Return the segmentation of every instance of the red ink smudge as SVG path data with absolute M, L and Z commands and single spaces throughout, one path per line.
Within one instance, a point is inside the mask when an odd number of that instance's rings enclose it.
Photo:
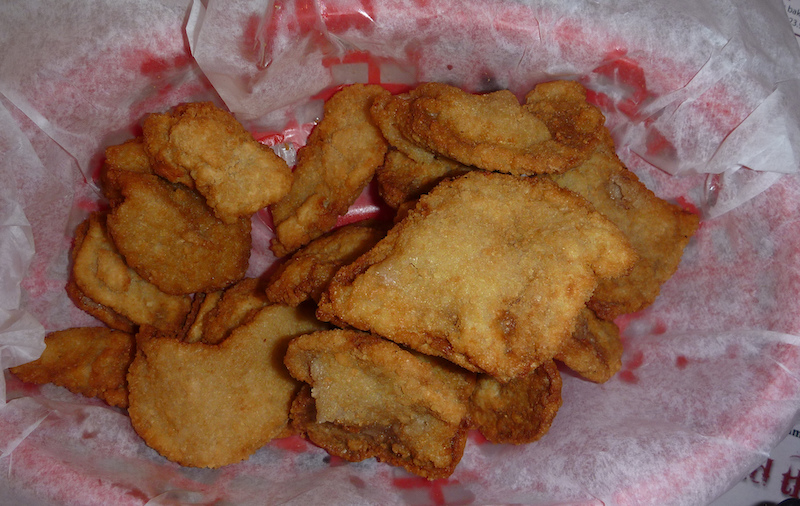
M 290 436 L 290 437 L 274 440 L 270 443 L 273 445 L 281 449 L 292 452 L 297 453 L 302 453 L 306 451 L 309 446 L 307 442 L 303 439 L 298 436 Z
M 644 355 L 642 351 L 637 351 L 626 363 L 626 369 L 633 370 L 639 368 L 643 364 L 644 360 Z
M 621 371 L 618 375 L 621 380 L 627 383 L 635 384 L 638 383 L 638 379 L 633 372 L 629 370 L 624 370 L 626 371 Z
M 688 364 L 688 359 L 684 356 L 681 355 L 676 358 L 676 367 L 680 369 L 685 369 Z

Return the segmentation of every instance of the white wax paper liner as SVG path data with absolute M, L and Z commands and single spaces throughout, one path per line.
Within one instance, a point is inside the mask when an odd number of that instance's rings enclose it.
M 565 377 L 565 403 L 550 433 L 538 443 L 521 447 L 492 446 L 473 436 L 453 478 L 430 483 L 371 461 L 347 465 L 295 438 L 273 442 L 244 463 L 216 471 L 185 469 L 165 461 L 142 444 L 121 412 L 51 387 L 31 388 L 9 378 L 9 402 L 0 412 L 4 499 L 37 493 L 41 504 L 220 504 L 307 503 L 460 504 L 470 503 L 703 504 L 760 461 L 792 423 L 798 408 L 798 262 L 796 256 L 797 176 L 797 158 L 791 144 L 797 141 L 797 49 L 783 28 L 780 9 L 760 3 L 618 2 L 612 7 L 583 2 L 373 2 L 343 1 L 94 4 L 54 11 L 45 2 L 4 7 L 2 79 L 3 163 L 2 210 L 0 245 L 16 267 L 3 271 L 0 364 L 5 369 L 40 352 L 42 329 L 97 323 L 73 307 L 63 292 L 71 230 L 99 201 L 91 179 L 103 147 L 132 136 L 142 115 L 185 100 L 208 99 L 223 102 L 256 132 L 284 131 L 268 138 L 300 145 L 320 110 L 321 99 L 306 100 L 328 86 L 357 81 L 411 84 L 420 80 L 443 80 L 477 91 L 508 87 L 522 95 L 537 81 L 560 77 L 579 79 L 590 88 L 590 98 L 604 108 L 624 159 L 660 196 L 698 207 L 706 218 L 678 273 L 652 308 L 621 320 L 627 345 L 624 371 L 604 386 Z M 258 213 L 251 273 L 259 274 L 270 263 L 268 218 Z M 83 34 L 95 30 L 99 44 L 88 47 Z M 373 212 L 368 193 L 356 207 Z M 50 30 L 30 36 L 41 23 Z M 185 52 L 190 45 L 200 69 Z

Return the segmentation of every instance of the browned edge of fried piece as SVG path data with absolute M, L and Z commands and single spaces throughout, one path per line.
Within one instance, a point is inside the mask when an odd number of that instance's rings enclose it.
M 126 378 L 127 370 L 134 357 L 134 339 L 133 334 L 103 327 L 79 327 L 48 333 L 45 337 L 46 348 L 39 359 L 16 367 L 10 368 L 10 372 L 25 382 L 40 384 L 50 383 L 67 388 L 71 392 L 86 396 L 99 398 L 112 406 L 128 408 L 128 395 Z
M 376 173 L 379 194 L 390 207 L 397 209 L 405 202 L 412 200 L 429 191 L 437 184 L 445 178 L 457 176 L 474 169 L 454 161 L 432 156 L 431 161 L 418 161 L 408 156 L 398 149 L 391 149 L 386 155 L 383 166 L 379 167 Z
M 599 319 L 590 309 L 584 308 L 579 317 L 575 330 L 570 338 L 565 342 L 555 358 L 577 374 L 586 379 L 598 383 L 604 383 L 612 377 L 620 370 L 623 347 L 618 326 L 613 322 Z
M 282 263 L 270 277 L 266 289 L 266 296 L 272 302 L 296 306 L 308 300 L 318 301 L 338 269 L 350 263 L 367 251 L 385 236 L 389 225 L 373 220 L 365 220 L 338 228 L 317 238 L 293 254 L 291 258 Z
M 276 236 L 270 246 L 277 257 L 285 256 L 334 228 L 338 216 L 344 215 L 371 180 L 377 168 L 383 162 L 388 146 L 371 116 L 370 107 L 376 97 L 389 94 L 387 90 L 377 85 L 356 84 L 346 86 L 332 96 L 324 105 L 324 115 L 311 133 L 306 144 L 298 150 L 293 182 L 289 193 L 278 202 L 270 207 L 275 225 Z
M 562 403 L 561 390 L 563 384 L 555 361 L 549 360 L 527 374 L 504 383 L 487 375 L 479 375 L 475 389 L 470 399 L 469 415 L 472 425 L 479 430 L 486 439 L 494 443 L 523 444 L 535 441 L 547 433 Z
M 260 278 L 245 278 L 223 291 L 217 303 L 205 314 L 201 342 L 208 344 L 216 344 L 222 342 L 235 329 L 247 321 L 256 313 L 270 303 L 264 292 L 264 280 Z

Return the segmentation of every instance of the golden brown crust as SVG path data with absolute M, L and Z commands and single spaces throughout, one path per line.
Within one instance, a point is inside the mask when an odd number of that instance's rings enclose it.
M 371 335 L 354 331 L 332 330 L 303 336 L 292 341 L 286 354 L 285 363 L 294 377 L 310 384 L 311 388 L 298 396 L 292 408 L 292 422 L 296 430 L 332 454 L 349 461 L 357 461 L 373 457 L 430 479 L 444 478 L 452 473 L 461 457 L 466 439 L 467 401 L 474 387 L 474 376 L 445 362 L 408 352 L 393 343 Z
M 234 223 L 225 223 L 216 218 L 200 196 L 184 186 L 172 184 L 154 175 L 122 171 L 116 176 L 125 200 L 112 209 L 107 219 L 107 227 L 114 243 L 128 265 L 143 278 L 170 294 L 186 294 L 222 289 L 242 278 L 248 267 L 251 243 L 249 218 L 242 218 Z
M 201 341 L 207 344 L 217 344 L 227 338 L 232 331 L 249 320 L 252 316 L 270 303 L 264 292 L 264 282 L 259 278 L 245 278 L 222 292 L 221 296 L 215 305 L 206 313 Z
M 280 257 L 290 253 L 335 227 L 337 217 L 344 214 L 372 178 L 377 167 L 382 163 L 387 147 L 386 142 L 370 116 L 370 106 L 376 97 L 389 93 L 378 85 L 353 84 L 345 87 L 326 101 L 323 118 L 312 132 L 306 145 L 299 150 L 292 187 L 288 194 L 271 208 L 276 230 L 276 237 L 271 246 L 273 252 Z
M 562 403 L 561 391 L 562 381 L 556 364 L 552 361 L 548 361 L 526 375 L 513 379 L 506 383 L 502 383 L 487 375 L 479 375 L 476 387 L 470 399 L 470 421 L 488 441 L 501 444 L 523 444 L 535 441 L 547 433 Z
M 371 250 L 351 264 L 339 270 L 321 299 L 317 315 L 321 319 L 370 331 L 424 353 L 444 357 L 468 369 L 509 380 L 552 358 L 571 334 L 579 312 L 593 291 L 598 279 L 627 272 L 636 257 L 621 232 L 586 201 L 545 179 L 517 177 L 498 173 L 474 171 L 451 181 L 444 182 L 419 200 L 418 205 Z
M 396 209 L 406 202 L 417 198 L 430 190 L 443 179 L 460 175 L 473 169 L 448 159 L 434 157 L 427 161 L 419 162 L 408 156 L 398 149 L 392 149 L 387 153 L 383 166 L 377 170 L 376 175 L 380 195 L 388 205 Z
M 126 378 L 127 369 L 133 359 L 134 349 L 134 339 L 132 334 L 102 327 L 83 327 L 51 332 L 45 338 L 46 348 L 38 360 L 9 369 L 13 374 L 23 381 L 37 384 L 52 383 L 66 388 L 72 392 L 89 397 L 96 397 L 103 400 L 110 405 L 124 408 L 128 407 L 128 394 Z
M 564 344 L 555 358 L 585 379 L 598 383 L 603 383 L 612 377 L 620 370 L 623 348 L 618 328 L 614 322 L 599 319 L 591 310 L 585 307 L 582 311 L 575 329 L 572 335 Z

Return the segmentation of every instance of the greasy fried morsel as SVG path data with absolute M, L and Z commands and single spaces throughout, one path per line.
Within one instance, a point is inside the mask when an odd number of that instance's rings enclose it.
M 123 171 L 117 171 L 116 180 L 124 200 L 113 208 L 107 218 L 107 227 L 115 245 L 129 266 L 145 279 L 169 294 L 186 294 L 222 289 L 242 278 L 248 267 L 251 243 L 249 216 L 232 223 L 225 223 L 216 218 L 200 195 L 182 185 L 172 184 L 154 175 Z
M 77 287 L 83 295 L 121 315 L 137 325 L 148 324 L 166 332 L 173 332 L 182 328 L 191 309 L 193 299 L 188 295 L 172 295 L 162 292 L 159 288 L 143 279 L 133 270 L 127 266 L 108 235 L 105 227 L 106 215 L 97 211 L 87 218 L 85 232 L 74 245 L 72 276 Z
M 10 369 L 13 374 L 23 381 L 38 384 L 50 383 L 67 388 L 71 392 L 90 397 L 96 397 L 113 406 L 124 408 L 128 407 L 128 393 L 126 381 L 126 374 L 134 353 L 134 339 L 132 334 L 102 327 L 82 327 L 53 332 L 46 335 L 45 342 L 46 348 L 39 359 Z
M 474 387 L 474 375 L 441 360 L 409 352 L 388 341 L 366 333 L 338 329 L 299 337 L 290 343 L 285 362 L 294 377 L 310 385 L 311 389 L 300 394 L 292 409 L 292 422 L 295 428 L 331 454 L 353 462 L 373 457 L 430 479 L 443 478 L 451 475 L 462 455 L 466 438 L 467 401 Z
M 572 335 L 564 344 L 555 359 L 561 362 L 585 379 L 598 383 L 603 383 L 620 371 L 623 348 L 618 328 L 614 322 L 598 319 L 591 310 L 585 307 L 582 311 L 575 329 Z
M 443 158 L 432 157 L 430 161 L 418 162 L 396 149 L 392 149 L 387 153 L 383 166 L 376 171 L 376 178 L 380 195 L 388 205 L 396 209 L 406 202 L 412 200 L 429 191 L 444 178 L 458 176 L 472 169 L 456 162 Z
M 321 294 L 339 268 L 350 263 L 373 246 L 386 235 L 387 226 L 372 221 L 362 221 L 341 227 L 316 239 L 296 252 L 274 272 L 267 285 L 266 292 L 267 298 L 272 302 L 296 306 L 309 299 L 318 301 Z
M 153 173 L 147 154 L 144 149 L 143 140 L 140 136 L 118 145 L 110 146 L 105 150 L 106 157 L 100 175 L 100 181 L 103 194 L 108 199 L 112 206 L 120 203 L 123 199 L 120 188 L 116 181 L 117 174 L 121 171 L 144 173 L 149 174 Z
M 505 381 L 524 374 L 553 357 L 572 333 L 579 313 L 601 278 L 625 274 L 637 257 L 619 229 L 597 212 L 585 200 L 544 178 L 524 178 L 493 172 L 473 171 L 456 179 L 443 182 L 418 200 L 416 207 L 373 248 L 351 264 L 340 269 L 319 301 L 318 318 L 375 333 L 426 354 L 441 356 L 472 371 L 485 372 Z
M 698 216 L 659 198 L 639 181 L 635 174 L 627 169 L 613 151 L 613 143 L 609 140 L 599 146 L 597 150 L 585 163 L 563 174 L 551 176 L 558 185 L 577 193 L 592 203 L 596 209 L 619 227 L 626 236 L 637 253 L 639 258 L 631 271 L 624 276 L 601 280 L 588 305 L 600 318 L 613 321 L 618 315 L 639 311 L 651 304 L 658 296 L 661 285 L 676 272 L 685 247 L 698 226 Z
M 201 341 L 207 344 L 216 344 L 223 341 L 231 332 L 246 321 L 254 314 L 270 303 L 264 292 L 264 285 L 262 280 L 258 278 L 245 278 L 225 290 L 214 307 L 209 310 L 204 319 Z
M 525 375 L 514 379 L 504 384 L 487 375 L 478 375 L 476 387 L 470 399 L 469 407 L 470 419 L 473 425 L 490 442 L 504 444 L 523 444 L 535 441 L 547 433 L 562 403 L 561 391 L 562 381 L 556 364 L 551 359 Z
M 542 120 L 520 104 L 514 94 L 507 90 L 503 90 L 482 95 L 469 93 L 455 87 L 440 83 L 425 83 L 408 93 L 407 98 L 396 98 L 405 101 L 407 108 L 400 106 L 397 127 L 404 136 L 421 146 L 464 164 L 487 170 L 504 172 L 520 175 L 562 172 L 580 163 L 585 157 L 570 146 L 565 146 L 558 137 L 554 137 Z
M 182 104 L 165 114 L 150 114 L 143 123 L 144 147 L 150 158 L 155 172 L 170 181 L 184 184 L 197 190 L 203 196 L 218 218 L 228 223 L 234 223 L 279 200 L 288 192 L 292 181 L 291 171 L 287 164 L 268 147 L 257 142 L 247 130 L 229 113 L 208 102 Z
M 275 305 L 263 308 L 249 321 L 235 330 L 221 344 L 187 343 L 171 337 L 161 336 L 150 327 L 143 327 L 136 338 L 137 352 L 128 374 L 129 394 L 129 413 L 133 427 L 148 445 L 167 458 L 184 466 L 214 468 L 244 460 L 271 439 L 286 435 L 290 406 L 299 385 L 289 374 L 282 362 L 288 341 L 296 336 L 323 328 L 310 312 L 284 306 Z
M 191 320 L 187 322 L 188 324 L 182 336 L 184 342 L 192 343 L 200 341 L 203 337 L 206 318 L 208 313 L 216 307 L 224 292 L 223 290 L 219 290 L 211 292 L 195 294 L 193 316 Z
M 306 145 L 298 150 L 297 163 L 294 173 L 294 181 L 288 195 L 270 208 L 276 228 L 276 237 L 271 246 L 273 252 L 280 257 L 292 252 L 335 227 L 337 217 L 345 213 L 372 178 L 377 168 L 383 161 L 388 145 L 370 116 L 370 106 L 376 97 L 389 93 L 378 85 L 352 84 L 335 93 L 325 104 L 323 118 L 312 132 Z

